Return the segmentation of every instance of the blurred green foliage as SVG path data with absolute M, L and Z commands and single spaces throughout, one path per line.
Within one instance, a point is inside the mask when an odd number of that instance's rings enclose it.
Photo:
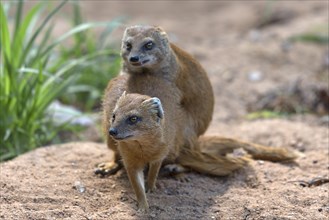
M 323 44 L 325 45 L 329 44 L 329 38 L 328 33 L 320 33 L 314 32 L 316 33 L 305 33 L 293 36 L 288 39 L 288 41 L 295 42 L 307 42 L 319 44 Z
M 258 111 L 252 112 L 248 114 L 247 113 L 246 119 L 251 120 L 260 119 L 264 119 L 279 118 L 287 116 L 287 113 L 278 112 L 274 111 L 262 110 L 263 111 Z
M 60 11 L 67 1 L 62 1 L 56 6 L 50 5 L 51 10 L 46 10 L 50 3 L 44 2 L 37 2 L 23 15 L 23 1 L 0 3 L 0 24 L 1 28 L 0 41 L 0 52 L 1 56 L 0 67 L 0 160 L 7 160 L 36 147 L 51 143 L 62 129 L 69 128 L 68 124 L 55 125 L 47 114 L 47 108 L 52 102 L 60 97 L 70 102 L 70 96 L 76 96 L 77 102 L 87 103 L 86 110 L 98 102 L 107 81 L 118 72 L 120 66 L 118 52 L 106 48 L 104 43 L 100 48 L 100 42 L 95 42 L 89 29 L 100 26 L 106 27 L 106 32 L 102 34 L 103 43 L 112 29 L 119 25 L 119 21 L 100 23 L 82 23 L 78 4 L 74 6 L 74 27 L 63 35 L 55 39 L 52 38 L 52 30 L 54 26 L 51 21 Z M 67 38 L 74 38 L 73 47 L 59 48 Z M 11 6 L 15 9 L 13 17 L 9 17 Z
M 104 90 L 105 89 L 110 78 L 113 78 L 119 71 L 121 67 L 121 59 L 118 52 L 110 49 L 107 45 L 107 41 L 112 31 L 120 25 L 124 18 L 120 17 L 106 24 L 105 30 L 97 38 L 92 31 L 88 30 L 74 34 L 73 39 L 72 47 L 61 47 L 60 55 L 61 62 L 64 62 L 68 59 L 77 58 L 100 51 L 108 51 L 107 56 L 101 56 L 89 61 L 80 66 L 79 70 L 79 75 L 75 84 L 69 87 L 65 95 L 60 97 L 62 102 L 72 104 L 84 111 L 90 111 L 98 107 L 101 102 L 101 98 Z M 79 4 L 73 2 L 73 10 L 72 23 L 73 27 L 81 26 L 84 23 Z

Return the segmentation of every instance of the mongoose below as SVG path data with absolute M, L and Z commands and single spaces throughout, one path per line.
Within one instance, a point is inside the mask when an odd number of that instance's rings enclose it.
M 190 55 L 170 42 L 166 34 L 161 28 L 150 26 L 134 26 L 126 29 L 122 42 L 121 54 L 123 59 L 122 74 L 110 81 L 105 93 L 103 103 L 103 125 L 108 147 L 115 152 L 115 160 L 108 163 L 104 163 L 99 166 L 95 173 L 108 174 L 113 174 L 122 167 L 120 160 L 124 156 L 118 148 L 118 141 L 110 135 L 114 110 L 118 100 L 124 92 L 157 97 L 161 100 L 165 116 L 165 121 L 170 121 L 165 132 L 168 137 L 165 144 L 167 152 L 161 164 L 175 163 L 195 170 L 204 173 L 215 175 L 228 175 L 233 171 L 246 165 L 248 161 L 248 157 L 235 158 L 224 155 L 238 148 L 242 148 L 254 157 L 260 159 L 278 161 L 295 159 L 299 154 L 284 148 L 268 147 L 226 138 L 216 137 L 200 137 L 206 130 L 211 120 L 214 106 L 214 98 L 212 88 L 206 73 L 199 63 Z M 141 209 L 146 210 L 142 202 L 138 201 Z
M 151 191 L 155 189 L 155 184 L 157 176 L 163 160 L 165 159 L 171 149 L 170 130 L 170 121 L 164 119 L 164 112 L 161 102 L 158 98 L 137 94 L 127 94 L 124 92 L 119 99 L 113 112 L 112 121 L 109 133 L 118 143 L 117 148 L 121 155 L 131 184 L 135 192 L 137 198 L 139 209 L 144 212 L 148 210 L 148 205 L 145 193 L 144 176 L 143 170 L 147 164 L 149 168 L 147 180 L 147 191 Z

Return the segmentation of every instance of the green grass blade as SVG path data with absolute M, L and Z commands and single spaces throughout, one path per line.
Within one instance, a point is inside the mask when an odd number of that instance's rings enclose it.
M 89 60 L 94 59 L 97 57 L 101 56 L 110 55 L 111 53 L 116 54 L 118 54 L 110 50 L 102 50 L 104 51 L 99 51 L 92 54 L 88 54 L 78 59 L 75 59 L 68 62 L 60 68 L 59 68 L 57 73 L 56 71 L 55 77 L 49 78 L 44 84 L 46 87 L 53 83 L 63 75 L 73 68 L 86 62 Z
M 46 55 L 47 54 L 55 47 L 63 41 L 71 36 L 83 31 L 87 30 L 88 29 L 101 26 L 105 26 L 107 24 L 103 22 L 98 22 L 100 23 L 88 23 L 82 24 L 74 28 L 60 37 L 45 50 L 41 55 L 42 56 Z
M 11 46 L 10 39 L 10 35 L 8 26 L 8 22 L 3 8 L 2 4 L 0 4 L 0 22 L 1 32 L 0 36 L 1 54 L 3 59 L 5 59 L 6 56 L 8 60 L 11 60 L 11 51 L 10 44 Z
M 29 53 L 31 48 L 35 41 L 38 35 L 39 37 L 40 33 L 44 28 L 52 17 L 65 5 L 68 0 L 65 0 L 61 2 L 55 9 L 51 11 L 48 15 L 43 21 L 39 27 L 35 32 L 27 44 L 26 48 L 24 50 L 23 54 L 19 63 L 23 63 L 21 62 L 26 59 L 27 54 Z
M 15 21 L 14 36 L 17 34 L 19 28 L 21 23 L 21 19 L 23 6 L 23 1 L 21 0 L 19 0 L 17 8 L 15 15 L 16 15 Z
M 23 51 L 24 47 L 24 41 L 28 35 L 27 30 L 32 27 L 31 26 L 32 21 L 36 18 L 38 13 L 41 13 L 41 9 L 44 4 L 42 3 L 38 3 L 40 4 L 37 4 L 33 7 L 31 9 L 26 16 L 25 16 L 23 21 L 16 31 L 14 37 L 12 45 L 12 50 L 15 55 L 16 59 L 15 66 L 18 68 L 24 64 L 20 63 L 19 63 L 21 55 Z
M 47 44 L 51 36 L 52 31 L 54 27 L 54 25 L 50 25 L 47 30 L 46 30 L 44 35 L 41 41 L 41 42 L 37 48 L 37 50 L 36 55 L 32 58 L 31 59 L 28 64 L 30 66 L 35 66 L 37 61 L 38 61 L 44 57 L 46 56 L 46 54 L 42 55 L 42 51 L 44 51 L 47 46 Z M 48 59 L 45 59 L 45 61 L 43 65 L 45 67 L 48 60 Z M 48 58 L 48 56 L 46 57 Z

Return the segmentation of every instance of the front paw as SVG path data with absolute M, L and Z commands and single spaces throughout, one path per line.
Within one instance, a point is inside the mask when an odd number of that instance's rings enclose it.
M 146 186 L 146 191 L 147 193 L 151 193 L 155 191 L 157 189 L 155 185 L 151 186 Z
M 186 175 L 186 172 L 188 172 L 188 169 L 179 164 L 166 164 L 162 169 L 162 174 L 174 177 L 174 179 L 175 179 L 181 182 L 190 182 L 190 178 Z
M 147 203 L 145 204 L 139 204 L 138 207 L 138 212 L 145 214 L 149 212 L 149 207 Z
M 101 175 L 103 177 L 107 175 L 113 175 L 115 174 L 123 167 L 121 163 L 117 163 L 113 161 L 111 162 L 105 162 L 98 165 L 94 171 L 95 174 L 97 175 Z

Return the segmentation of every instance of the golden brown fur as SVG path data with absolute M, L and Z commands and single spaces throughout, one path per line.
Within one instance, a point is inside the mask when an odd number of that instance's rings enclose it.
M 122 157 L 129 176 L 135 175 L 135 179 L 130 178 L 131 184 L 136 186 L 136 174 L 129 174 L 132 170 L 128 167 L 135 166 L 136 161 L 131 162 L 129 154 L 137 156 L 138 152 L 127 153 L 126 149 L 137 147 L 128 143 L 124 146 L 120 144 L 118 150 L 118 141 L 112 138 L 108 133 L 112 123 L 111 119 L 117 101 L 124 91 L 152 97 L 157 97 L 161 100 L 165 116 L 163 132 L 163 142 L 152 141 L 166 149 L 165 154 L 161 154 L 161 160 L 154 158 L 157 166 L 162 163 L 177 163 L 183 166 L 191 168 L 197 171 L 214 175 L 228 175 L 233 171 L 246 165 L 249 160 L 250 156 L 235 157 L 227 155 L 235 149 L 242 148 L 255 158 L 277 161 L 293 159 L 297 157 L 295 153 L 282 148 L 272 148 L 231 139 L 216 137 L 200 137 L 206 130 L 212 118 L 214 103 L 214 98 L 212 88 L 206 73 L 199 63 L 187 53 L 173 44 L 169 43 L 168 39 L 164 31 L 158 27 L 146 26 L 135 26 L 126 29 L 122 43 L 123 70 L 120 76 L 111 80 L 105 92 L 103 104 L 103 125 L 108 147 L 115 152 L 115 161 L 101 166 L 100 170 L 106 170 L 113 174 L 112 170 L 118 171 L 117 165 Z M 134 187 L 141 210 L 146 210 L 146 198 Z M 128 106 L 139 107 L 130 103 Z M 154 173 L 157 168 L 151 169 Z M 149 138 L 145 136 L 144 142 Z M 129 114 L 123 110 L 123 114 Z M 140 163 L 145 165 L 145 161 Z
M 117 142 L 117 148 L 121 155 L 131 184 L 135 192 L 140 210 L 143 211 L 148 211 L 148 205 L 145 193 L 143 171 L 146 165 L 149 165 L 149 170 L 147 182 L 147 188 L 149 192 L 155 189 L 155 182 L 162 162 L 167 155 L 171 144 L 170 136 L 167 135 L 169 131 L 168 121 L 164 120 L 164 115 L 161 102 L 158 98 L 152 98 L 148 96 L 137 94 L 129 94 L 123 93 L 116 104 L 112 114 L 110 133 L 111 137 Z

